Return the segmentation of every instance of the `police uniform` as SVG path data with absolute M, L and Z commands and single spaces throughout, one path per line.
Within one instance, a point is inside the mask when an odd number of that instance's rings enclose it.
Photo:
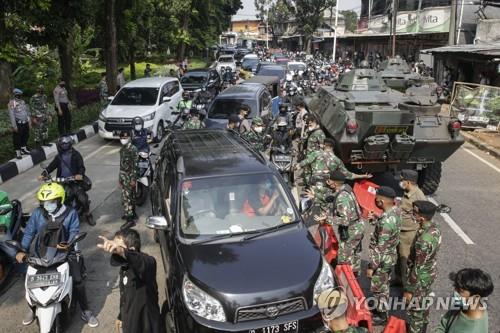
M 30 104 L 34 119 L 34 134 L 35 138 L 34 140 L 37 145 L 46 145 L 48 141 L 48 130 L 49 122 L 51 115 L 49 111 L 47 100 L 47 96 L 44 94 L 39 92 L 31 97 Z
M 17 154 L 17 158 L 21 158 L 21 154 L 29 154 L 29 151 L 27 149 L 27 143 L 29 139 L 30 121 L 30 117 L 29 108 L 24 101 L 20 98 L 15 97 L 9 101 L 8 106 L 9 115 L 11 127 L 17 131 L 13 131 L 13 144 Z M 21 90 L 14 90 L 14 94 L 21 93 Z

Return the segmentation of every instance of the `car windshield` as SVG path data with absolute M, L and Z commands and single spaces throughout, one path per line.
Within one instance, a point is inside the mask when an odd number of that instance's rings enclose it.
M 151 88 L 127 87 L 123 87 L 119 92 L 112 101 L 111 105 L 121 105 L 142 106 L 155 105 L 156 103 L 159 91 L 159 88 Z
M 233 57 L 219 57 L 219 60 L 217 61 L 225 63 L 229 63 L 233 62 Z
M 288 70 L 291 71 L 304 71 L 306 70 L 306 66 L 303 64 L 290 64 L 289 62 L 288 66 Z
M 267 67 L 262 67 L 258 73 L 258 75 L 269 76 L 276 76 L 280 78 L 280 79 L 284 79 L 285 75 L 285 73 L 284 69 L 278 69 Z
M 184 181 L 182 185 L 181 214 L 180 228 L 182 236 L 190 239 L 205 238 L 223 234 L 244 233 L 249 233 L 296 221 L 297 217 L 290 201 L 287 196 L 284 188 L 273 174 L 256 174 L 218 177 L 188 180 Z
M 246 105 L 250 107 L 251 111 L 248 117 L 251 118 L 257 116 L 257 104 L 256 100 L 244 99 L 232 99 L 220 98 L 215 100 L 210 109 L 208 115 L 209 118 L 214 119 L 228 119 L 229 115 L 233 113 L 239 113 L 242 105 Z
M 253 59 L 249 58 L 251 59 L 244 59 L 242 63 L 242 67 L 253 67 L 257 65 L 259 61 L 258 59 Z
M 181 79 L 181 84 L 201 84 L 205 83 L 208 79 L 208 74 L 203 72 L 195 72 L 191 73 L 188 73 L 184 75 Z

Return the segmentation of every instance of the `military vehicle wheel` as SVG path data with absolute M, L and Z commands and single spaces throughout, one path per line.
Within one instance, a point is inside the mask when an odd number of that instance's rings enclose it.
M 442 165 L 440 161 L 435 163 L 431 164 L 419 172 L 419 180 L 418 182 L 419 186 L 425 195 L 430 195 L 436 192 L 437 188 L 438 189 L 441 177 Z

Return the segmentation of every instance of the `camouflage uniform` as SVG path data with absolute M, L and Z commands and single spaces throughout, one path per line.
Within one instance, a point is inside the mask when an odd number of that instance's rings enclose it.
M 347 179 L 355 179 L 354 174 L 347 169 L 342 161 L 339 157 L 337 157 L 333 151 L 326 151 L 324 153 L 325 155 L 325 159 L 328 171 L 329 172 L 339 171 L 344 174 Z
M 99 83 L 98 87 L 99 91 L 99 95 L 101 104 L 101 107 L 106 107 L 108 103 L 108 89 L 107 82 L 105 78 L 103 78 Z
M 322 146 L 324 142 L 325 136 L 324 132 L 319 128 L 317 128 L 310 132 L 307 138 L 305 149 L 305 160 L 309 160 L 314 159 L 314 156 L 311 156 L 312 153 L 318 152 L 322 152 L 321 146 Z M 308 184 L 310 179 L 313 174 L 311 168 L 306 163 L 303 171 L 303 175 L 304 181 L 306 185 Z
M 397 246 L 399 242 L 399 238 L 401 222 L 401 214 L 399 208 L 395 206 L 385 213 L 375 222 L 375 229 L 372 235 L 369 248 L 370 256 L 370 268 L 374 270 L 371 282 L 371 290 L 378 303 L 378 310 L 386 313 L 389 295 L 389 282 L 391 271 L 397 260 Z
M 137 166 L 138 160 L 138 150 L 131 142 L 120 149 L 120 163 L 119 182 L 121 186 L 121 193 L 122 203 L 126 218 L 133 218 L 135 214 L 135 188 L 130 185 L 131 181 L 136 181 L 138 177 L 138 170 Z
M 242 134 L 242 137 L 250 143 L 254 149 L 260 152 L 264 152 L 264 138 L 262 134 L 258 133 L 251 129 L 250 131 L 247 131 Z
M 365 224 L 364 220 L 360 219 L 360 209 L 355 197 L 350 186 L 345 183 L 336 195 L 334 206 L 335 210 L 333 216 L 329 217 L 329 223 L 335 224 L 339 226 L 340 242 L 339 246 L 338 261 L 340 263 L 347 263 L 351 264 L 354 273 L 358 273 L 361 269 L 361 258 L 360 256 L 361 248 L 360 244 L 364 236 Z M 346 233 L 340 232 L 343 227 Z
M 302 168 L 308 167 L 310 171 L 310 176 L 320 176 L 327 175 L 331 172 L 338 171 L 342 172 L 345 175 L 347 179 L 354 179 L 354 174 L 348 170 L 343 163 L 333 152 L 320 150 L 315 150 L 308 154 L 305 159 L 300 162 L 299 165 Z M 307 179 L 305 179 L 307 185 L 309 176 Z
M 30 102 L 30 106 L 33 111 L 35 122 L 34 128 L 35 142 L 40 145 L 48 141 L 48 129 L 50 117 L 51 115 L 48 107 L 47 100 L 47 96 L 44 94 L 37 93 L 32 96 Z
M 183 124 L 182 129 L 185 130 L 194 129 L 198 129 L 202 128 L 202 123 L 200 119 L 199 118 L 191 117 Z
M 418 231 L 412 249 L 409 259 L 409 268 L 408 283 L 404 291 L 412 293 L 415 298 L 415 302 L 410 303 L 415 305 L 408 310 L 410 333 L 419 333 L 423 332 L 428 323 L 429 311 L 428 306 L 423 306 L 422 302 L 425 297 L 428 297 L 431 291 L 431 286 L 435 280 L 437 275 L 436 265 L 437 263 L 437 253 L 440 247 L 441 241 L 441 234 L 440 230 L 435 222 L 431 220 L 424 223 Z

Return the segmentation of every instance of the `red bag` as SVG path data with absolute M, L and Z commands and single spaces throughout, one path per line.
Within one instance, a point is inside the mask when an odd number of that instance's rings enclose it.
M 328 223 L 324 223 L 319 225 L 317 230 L 314 236 L 314 239 L 316 243 L 329 263 L 332 264 L 337 257 L 339 245 L 335 232 L 332 226 Z
M 380 186 L 374 183 L 367 180 L 362 180 L 354 184 L 353 191 L 355 195 L 362 212 L 362 217 L 367 219 L 369 211 L 373 211 L 377 216 L 382 216 L 382 210 L 375 206 L 375 201 L 376 191 Z

